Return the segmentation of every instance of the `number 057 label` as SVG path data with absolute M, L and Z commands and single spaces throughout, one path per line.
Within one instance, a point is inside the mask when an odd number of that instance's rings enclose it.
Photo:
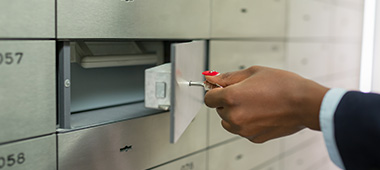
M 0 52 L 0 65 L 7 65 L 20 64 L 22 60 L 24 54 L 22 53 L 24 52 L 6 52 L 4 53 Z

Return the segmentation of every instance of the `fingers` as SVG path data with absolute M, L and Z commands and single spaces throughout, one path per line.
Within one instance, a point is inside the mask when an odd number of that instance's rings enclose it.
M 296 127 L 294 128 L 279 128 L 267 131 L 264 133 L 259 134 L 254 136 L 246 137 L 249 140 L 254 143 L 263 143 L 270 140 L 285 136 L 295 133 L 303 129 L 303 128 Z
M 243 70 L 239 70 L 239 71 L 223 73 L 216 76 L 204 76 L 206 77 L 206 81 L 210 82 L 212 84 L 217 84 L 223 87 L 227 87 L 228 86 L 239 82 L 251 76 L 252 74 L 252 69 L 247 69 Z
M 220 117 L 221 118 L 225 121 L 228 121 L 228 123 L 230 118 L 229 117 L 229 112 L 227 110 L 228 108 L 219 107 L 217 108 L 216 109 L 216 110 L 218 114 Z
M 269 140 L 280 137 L 278 133 L 276 133 L 276 130 L 270 130 L 260 133 L 258 133 L 254 135 L 246 137 L 244 138 L 246 138 L 250 141 L 254 143 L 263 143 Z
M 237 133 L 236 129 L 232 127 L 229 123 L 223 120 L 221 122 L 223 128 L 229 132 L 233 134 L 237 134 Z
M 205 96 L 204 100 L 206 105 L 211 108 L 223 107 L 224 105 L 224 92 L 222 92 L 226 89 L 220 88 L 216 88 L 209 91 L 205 94 Z
M 210 84 L 219 85 L 223 87 L 226 87 L 240 82 L 246 79 L 264 67 L 255 66 L 247 69 L 242 70 L 238 71 L 225 73 L 221 74 L 218 74 L 214 76 L 210 76 L 206 75 L 206 80 L 205 84 L 210 85 Z M 205 104 L 209 107 L 213 108 L 222 107 L 227 103 L 227 104 L 232 102 L 229 101 L 233 101 L 229 98 L 234 96 L 225 96 L 225 92 L 224 88 L 213 88 L 216 86 L 214 86 L 206 93 L 205 98 Z
M 240 132 L 239 126 L 237 126 L 230 122 L 230 120 L 231 112 L 227 109 L 229 108 L 217 108 L 216 110 L 218 114 L 222 119 L 221 123 L 223 128 L 229 132 L 234 134 L 238 134 L 239 130 Z

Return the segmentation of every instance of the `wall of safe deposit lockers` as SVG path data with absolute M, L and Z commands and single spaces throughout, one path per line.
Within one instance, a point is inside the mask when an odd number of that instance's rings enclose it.
M 176 144 L 169 143 L 170 117 L 169 112 L 153 112 L 143 107 L 143 83 L 143 70 L 153 66 L 128 66 L 87 70 L 76 64 L 76 56 L 91 51 L 105 56 L 113 52 L 128 53 L 145 53 L 152 50 L 160 59 L 155 63 L 160 64 L 168 61 L 167 43 L 194 40 L 207 40 L 207 68 L 225 72 L 243 69 L 253 65 L 263 65 L 292 71 L 330 87 L 339 87 L 358 90 L 361 41 L 363 0 L 204 0 L 158 0 L 154 1 L 142 0 L 127 1 L 113 0 L 109 1 L 93 0 L 1 0 L 0 6 L 0 169 L 72 170 L 123 169 L 201 170 L 205 169 L 216 170 L 248 169 L 261 170 L 318 170 L 337 169 L 329 160 L 321 133 L 305 130 L 294 135 L 261 144 L 253 144 L 244 139 L 230 134 L 223 130 L 215 110 L 203 108 Z M 128 108 L 117 103 L 131 101 Z M 126 147 L 133 147 L 126 152 L 119 149 Z

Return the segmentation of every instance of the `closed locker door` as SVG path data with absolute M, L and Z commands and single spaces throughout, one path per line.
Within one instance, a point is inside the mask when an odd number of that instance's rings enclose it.
M 0 143 L 19 139 L 42 135 L 55 132 L 56 126 L 56 100 L 55 57 L 55 41 L 18 41 L 8 40 L 6 41 L 0 41 L 0 83 L 2 87 L 0 90 L 0 105 L 1 109 L 0 120 L 0 126 L 2 130 L 0 132 Z

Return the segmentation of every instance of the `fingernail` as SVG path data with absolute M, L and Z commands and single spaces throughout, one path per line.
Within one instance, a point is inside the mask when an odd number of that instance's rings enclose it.
M 206 76 L 216 76 L 220 74 L 220 73 L 214 70 L 210 70 L 212 71 L 204 71 L 202 74 Z

